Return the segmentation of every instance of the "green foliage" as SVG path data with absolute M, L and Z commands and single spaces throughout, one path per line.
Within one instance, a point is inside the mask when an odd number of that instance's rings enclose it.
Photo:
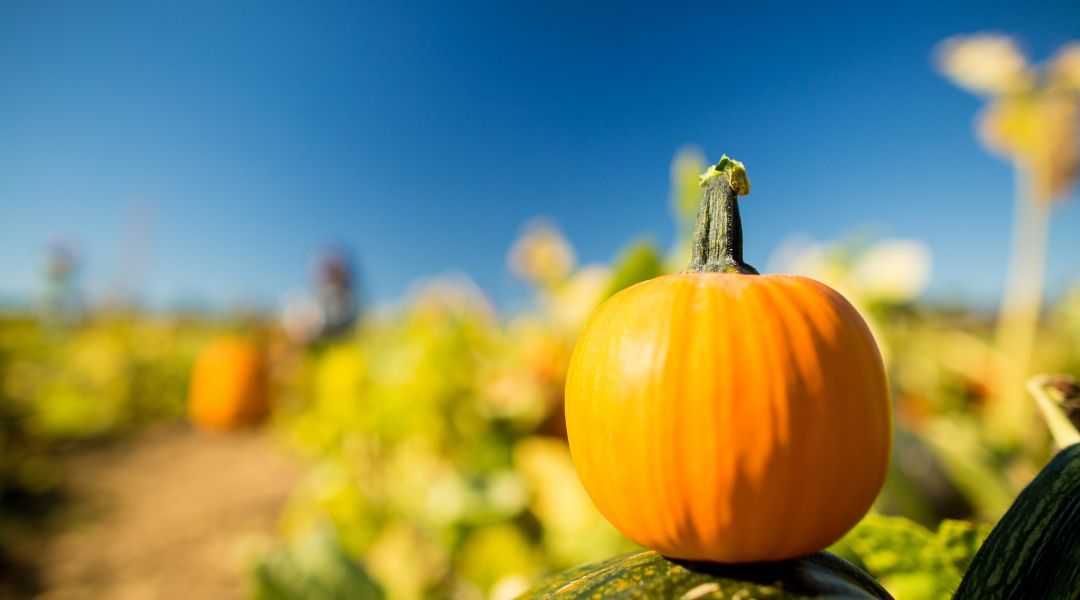
M 35 317 L 8 314 L 0 319 L 0 499 L 7 492 L 44 493 L 59 482 L 52 461 L 53 452 L 59 445 L 116 436 L 151 422 L 175 420 L 183 414 L 189 369 L 198 349 L 221 328 L 218 323 L 119 314 L 104 315 L 62 328 L 51 328 Z
M 382 591 L 358 563 L 349 558 L 342 550 L 332 530 L 326 528 L 313 531 L 307 538 L 289 548 L 280 548 L 268 554 L 255 569 L 253 596 L 260 600 L 291 600 L 303 598 L 309 600 L 379 600 L 384 597 Z
M 830 550 L 866 570 L 897 598 L 943 599 L 951 597 L 973 557 L 989 533 L 989 527 L 956 520 L 944 520 L 935 532 L 904 517 L 892 517 L 871 513 Z
M 521 590 L 543 573 L 603 558 L 633 547 L 598 514 L 578 482 L 565 440 L 560 437 L 563 376 L 575 330 L 560 328 L 566 321 L 555 294 L 542 312 L 505 323 L 497 320 L 482 297 L 465 283 L 442 281 L 431 284 L 397 312 L 372 319 L 352 337 L 308 356 L 304 405 L 287 423 L 297 447 L 316 460 L 295 494 L 285 515 L 287 537 L 302 537 L 313 527 L 330 522 L 349 556 L 360 561 L 391 598 L 508 596 Z M 588 301 L 596 302 L 602 287 Z
M 685 150 L 672 163 L 671 205 L 678 227 L 674 252 L 663 259 L 654 244 L 640 240 L 624 249 L 614 265 L 578 266 L 568 241 L 550 224 L 529 229 L 510 254 L 509 266 L 535 290 L 534 303 L 519 315 L 501 315 L 467 280 L 439 280 L 422 287 L 414 296 L 366 319 L 364 327 L 315 348 L 290 348 L 287 369 L 277 365 L 275 380 L 287 394 L 279 424 L 311 465 L 282 517 L 288 548 L 271 554 L 255 574 L 263 597 L 315 597 L 348 588 L 361 598 L 379 588 L 390 598 L 506 598 L 548 573 L 614 556 L 635 548 L 598 514 L 577 479 L 563 435 L 562 395 L 566 367 L 578 330 L 601 300 L 625 286 L 687 265 L 690 233 L 702 194 L 698 179 L 706 164 L 698 153 Z M 986 531 L 983 527 L 941 518 L 960 515 L 991 523 L 999 519 L 1020 490 L 1049 458 L 1049 439 L 1042 424 L 1015 424 L 1027 437 L 1022 444 L 1006 443 L 987 426 L 986 405 L 998 376 L 991 318 L 968 306 L 919 303 L 931 265 L 928 248 L 914 240 L 879 240 L 864 235 L 848 243 L 803 244 L 768 270 L 809 275 L 837 289 L 866 316 L 887 364 L 896 413 L 895 459 L 879 507 L 912 519 L 871 515 L 834 549 L 878 577 L 901 599 L 948 597 Z M 120 435 L 152 422 L 181 419 L 189 369 L 198 348 L 234 323 L 132 314 L 100 314 L 79 322 L 49 323 L 28 315 L 0 317 L 0 496 L 52 490 L 60 480 L 53 458 L 60 447 Z M 1080 372 L 1080 285 L 1047 311 L 1031 363 L 1033 372 Z
M 663 274 L 665 269 L 662 255 L 659 249 L 654 243 L 644 240 L 638 240 L 622 251 L 614 266 L 610 285 L 604 297 L 610 296 L 627 287 Z
M 671 188 L 670 193 L 670 205 L 674 216 L 681 229 L 687 230 L 692 228 L 701 200 L 702 192 L 700 182 L 701 174 L 706 171 L 707 165 L 704 157 L 699 149 L 688 146 L 680 149 L 673 158 L 670 171 Z
M 545 573 L 614 556 L 633 547 L 598 515 L 577 479 L 562 434 L 561 400 L 565 368 L 579 327 L 605 295 L 658 271 L 655 248 L 639 243 L 622 254 L 616 267 L 577 267 L 562 260 L 574 253 L 552 229 L 516 246 L 522 273 L 559 273 L 536 279 L 534 307 L 512 318 L 500 317 L 474 288 L 461 281 L 434 282 L 337 345 L 310 355 L 295 387 L 304 401 L 289 425 L 298 446 L 313 459 L 311 472 L 294 496 L 285 518 L 287 536 L 301 535 L 311 523 L 330 521 L 350 557 L 362 561 L 390 597 L 509 597 Z M 914 301 L 927 273 L 925 248 L 912 241 L 885 241 L 806 250 L 804 256 L 819 256 L 820 272 L 808 272 L 841 290 L 867 317 L 886 358 L 897 414 L 896 458 L 880 504 L 922 522 L 871 516 L 835 549 L 880 578 L 900 598 L 948 597 L 986 530 L 964 522 L 942 521 L 943 515 L 968 515 L 991 523 L 1004 512 L 1025 480 L 1045 462 L 1045 446 L 1011 447 L 998 444 L 985 428 L 980 406 L 993 375 L 989 322 L 968 312 L 920 305 Z M 1077 347 L 1062 336 L 1080 336 L 1080 318 L 1062 318 L 1070 326 L 1046 331 L 1035 362 L 1039 369 L 1058 370 L 1076 363 Z M 1054 310 L 1066 316 L 1080 314 L 1079 293 Z M 889 273 L 908 273 L 895 282 Z

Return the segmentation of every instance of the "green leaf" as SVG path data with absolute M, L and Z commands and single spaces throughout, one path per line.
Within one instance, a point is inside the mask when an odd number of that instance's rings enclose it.
M 691 146 L 687 146 L 679 149 L 673 159 L 671 166 L 671 186 L 670 199 L 672 210 L 679 224 L 681 229 L 691 228 L 700 206 L 702 192 L 700 182 L 700 176 L 707 166 L 706 160 L 700 149 Z
M 870 515 L 860 523 L 852 533 L 850 547 L 872 573 L 883 576 L 887 576 L 897 573 L 917 572 L 927 565 L 937 566 L 940 561 L 937 552 L 937 543 L 933 532 L 914 522 L 901 517 L 889 517 L 878 515 Z
M 897 598 L 948 598 L 958 585 L 965 570 L 989 532 L 988 527 L 962 521 L 944 520 L 936 533 L 906 518 L 870 514 L 830 550 L 861 566 L 879 581 Z
M 613 272 L 611 284 L 605 297 L 609 297 L 625 288 L 640 282 L 664 274 L 663 257 L 658 247 L 650 241 L 640 240 L 633 243 L 622 252 L 616 262 Z
M 935 417 L 927 423 L 923 430 L 924 439 L 940 461 L 950 479 L 969 502 L 976 507 L 978 516 L 989 521 L 1000 518 L 1012 503 L 1016 493 L 1001 475 L 1003 466 L 1001 458 L 989 449 L 982 435 L 983 428 L 973 415 L 957 415 Z
M 944 520 L 939 526 L 937 534 L 938 543 L 945 561 L 960 574 L 965 572 L 978 550 L 989 535 L 991 528 L 986 525 L 957 520 Z
M 294 547 L 283 547 L 269 553 L 255 568 L 255 584 L 254 597 L 263 600 L 335 600 L 339 599 L 378 600 L 383 597 L 381 590 L 362 567 L 346 555 L 333 532 L 328 528 L 319 528 Z

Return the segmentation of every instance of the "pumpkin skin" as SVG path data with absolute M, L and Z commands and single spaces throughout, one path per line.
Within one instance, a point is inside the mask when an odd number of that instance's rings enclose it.
M 205 430 L 220 431 L 236 430 L 253 426 L 263 421 L 269 412 L 267 368 L 263 353 L 258 345 L 249 339 L 233 336 L 227 336 L 212 342 L 201 351 L 195 362 L 190 383 L 188 402 L 189 417 L 194 424 Z
M 870 331 L 856 310 L 838 293 L 818 281 L 796 276 L 700 272 L 663 276 L 634 285 L 613 296 L 597 310 L 579 338 L 569 365 L 566 393 L 568 437 L 575 466 L 590 497 L 605 517 L 628 538 L 669 558 L 726 563 L 777 561 L 812 554 L 837 540 L 867 512 L 884 481 L 891 447 L 891 409 L 882 359 Z

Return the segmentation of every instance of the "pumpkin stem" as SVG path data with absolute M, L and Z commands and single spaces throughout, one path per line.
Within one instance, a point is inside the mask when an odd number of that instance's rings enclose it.
M 743 261 L 743 245 L 741 221 L 738 204 L 738 196 L 749 194 L 750 184 L 744 165 L 724 155 L 716 165 L 712 166 L 701 178 L 701 185 L 705 189 L 693 236 L 691 260 L 686 272 L 708 272 L 758 274 L 757 270 Z

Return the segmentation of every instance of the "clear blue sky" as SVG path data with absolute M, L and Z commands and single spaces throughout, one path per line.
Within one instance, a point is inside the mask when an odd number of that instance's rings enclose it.
M 755 193 L 744 205 L 749 261 L 764 264 L 774 245 L 793 232 L 830 240 L 869 222 L 891 235 L 924 239 L 935 253 L 933 293 L 993 301 L 1006 257 L 1012 187 L 1008 166 L 979 149 L 970 127 L 979 102 L 932 72 L 929 52 L 949 34 L 995 29 L 1018 35 L 1037 59 L 1080 35 L 1080 2 L 880 3 L 738 3 L 639 6 L 577 2 L 405 3 L 315 2 L 5 2 L 0 5 L 0 298 L 25 298 L 39 287 L 44 243 L 55 232 L 78 239 L 86 259 L 82 280 L 90 294 L 98 293 L 130 268 L 140 274 L 130 283 L 143 299 L 160 306 L 195 299 L 220 305 L 255 299 L 273 305 L 285 290 L 307 284 L 309 259 L 326 242 L 346 242 L 360 255 L 371 297 L 383 301 L 400 296 L 415 278 L 464 270 L 499 302 L 513 304 L 522 291 L 505 269 L 504 255 L 524 221 L 543 214 L 560 224 L 585 261 L 609 260 L 630 239 L 645 233 L 667 246 L 674 235 L 667 202 L 669 160 L 678 146 L 695 142 L 714 160 L 723 151 L 747 163 Z M 1058 209 L 1052 231 L 1050 278 L 1056 285 L 1080 279 L 1080 202 Z

